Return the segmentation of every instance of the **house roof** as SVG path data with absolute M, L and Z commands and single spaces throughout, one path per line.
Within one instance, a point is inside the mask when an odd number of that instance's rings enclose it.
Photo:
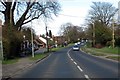
M 40 40 L 46 44 L 47 43 L 46 39 L 45 39 L 41 37 L 39 37 Z

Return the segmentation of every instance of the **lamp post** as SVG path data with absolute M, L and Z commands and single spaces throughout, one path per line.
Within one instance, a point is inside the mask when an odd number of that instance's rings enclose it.
M 23 35 L 23 40 L 24 38 L 23 43 L 23 51 L 25 51 L 24 54 L 26 54 L 26 52 L 25 47 L 26 49 L 25 41 L 25 37 L 27 36 Z

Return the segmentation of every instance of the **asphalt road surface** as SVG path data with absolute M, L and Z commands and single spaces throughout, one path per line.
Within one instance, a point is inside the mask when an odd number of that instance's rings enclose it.
M 99 58 L 92 56 L 88 54 L 84 53 L 80 51 L 74 51 L 70 48 L 72 47 L 67 47 L 69 48 L 65 48 L 59 51 L 53 53 L 48 57 L 42 61 L 40 62 L 29 70 L 21 75 L 19 75 L 19 78 L 84 78 L 90 80 L 88 79 L 97 78 L 118 78 L 118 62 L 115 62 Z

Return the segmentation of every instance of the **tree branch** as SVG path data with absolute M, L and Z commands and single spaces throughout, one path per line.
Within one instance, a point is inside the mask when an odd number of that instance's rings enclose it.
M 13 13 L 14 11 L 16 6 L 16 2 L 14 2 L 12 10 Z
M 23 14 L 20 18 L 16 23 L 17 28 L 18 27 L 21 27 L 22 26 L 24 21 L 25 21 L 25 18 L 27 14 L 30 9 L 35 3 L 34 1 L 30 6 L 30 3 L 27 3 L 27 8 Z
M 24 24 L 31 22 L 31 21 L 39 18 L 42 14 L 41 12 L 41 14 L 36 17 L 35 17 L 30 20 L 23 23 Z
M 29 19 L 31 17 L 31 13 L 29 16 L 25 18 L 25 20 Z
M 5 6 L 6 8 L 6 4 L 4 2 L 0 2 Z

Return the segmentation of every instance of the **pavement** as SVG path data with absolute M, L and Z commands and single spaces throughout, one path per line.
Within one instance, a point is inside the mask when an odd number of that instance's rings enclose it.
M 19 59 L 19 61 L 17 63 L 9 64 L 2 65 L 2 74 L 3 72 L 2 76 L 5 78 L 11 77 L 21 70 L 22 70 L 32 65 L 34 62 L 28 59 L 28 57 L 26 57 Z
M 27 57 L 22 57 L 24 58 L 20 58 L 18 61 L 18 62 L 11 64 L 6 64 L 2 65 L 2 78 L 8 78 L 12 77 L 17 74 L 21 72 L 35 64 L 41 60 L 45 58 L 45 57 L 41 59 L 35 61 L 31 60 Z M 35 52 L 35 54 L 42 53 L 43 53 L 45 49 L 43 50 L 39 50 Z M 46 57 L 47 57 L 47 56 L 46 55 Z

